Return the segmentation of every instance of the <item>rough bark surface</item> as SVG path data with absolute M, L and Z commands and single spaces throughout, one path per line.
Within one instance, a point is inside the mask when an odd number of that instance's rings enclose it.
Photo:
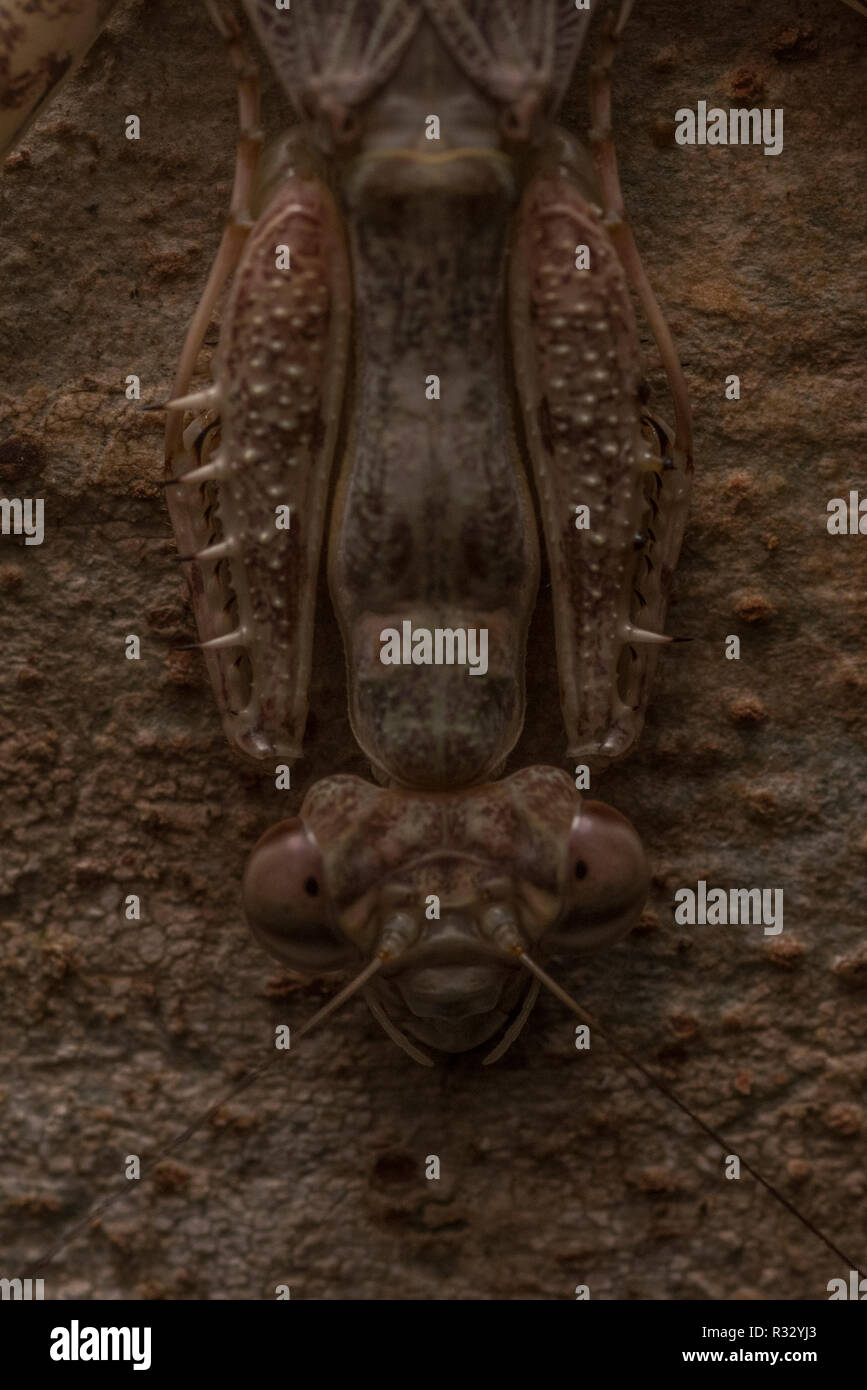
M 197 4 L 130 0 L 2 171 L 0 478 L 3 496 L 45 498 L 45 544 L 0 536 L 0 885 L 2 1009 L 0 1273 L 12 1277 L 123 1176 L 124 1157 L 158 1148 L 272 1050 L 275 1025 L 301 1023 L 329 993 L 280 973 L 248 937 L 238 908 L 242 863 L 259 833 L 295 808 L 313 777 L 366 769 L 348 730 L 343 650 L 323 584 L 306 758 L 283 793 L 228 754 L 199 654 L 170 651 L 195 636 L 160 488 L 162 418 L 125 399 L 126 375 L 139 374 L 146 403 L 165 399 L 182 339 L 219 238 L 231 186 L 236 130 L 234 91 L 224 51 Z M 864 482 L 864 78 L 867 20 L 830 0 L 699 0 L 638 5 L 615 76 L 616 131 L 624 190 L 641 251 L 682 353 L 697 420 L 695 497 L 667 630 L 695 639 L 665 653 L 640 749 L 593 789 L 631 817 L 649 848 L 655 883 L 642 926 L 616 948 L 567 973 L 576 995 L 862 1264 L 867 1250 L 864 1089 L 867 1042 L 863 793 L 867 681 L 863 626 L 867 538 L 827 535 L 826 503 Z M 573 1023 L 553 999 L 542 999 L 524 1035 L 496 1068 L 458 1057 L 436 1071 L 419 1070 L 356 1003 L 295 1049 L 43 1271 L 49 1298 L 270 1298 L 286 1282 L 295 1298 L 571 1298 L 581 1282 L 599 1299 L 822 1298 L 840 1262 L 748 1177 L 726 1182 L 722 1155 L 596 1038 L 589 1054 L 575 1051 Z M 701 99 L 785 109 L 785 151 L 675 146 L 674 112 Z M 530 644 L 527 727 L 510 769 L 536 760 L 564 765 L 551 621 L 543 588 Z M 697 883 L 785 889 L 785 928 L 675 926 L 673 891 Z M 586 64 L 574 80 L 563 118 L 579 134 L 586 124 Z M 268 123 L 279 130 L 287 109 L 266 75 Z M 654 398 L 665 408 L 659 365 L 647 343 Z M 142 921 L 125 921 L 124 898 L 141 896 Z M 141 636 L 142 660 L 125 660 L 124 637 Z M 123 137 L 127 114 L 141 116 L 141 141 Z M 440 1156 L 441 1181 L 424 1179 L 427 1154 Z M 741 401 L 724 398 L 728 374 L 741 376 Z M 741 660 L 725 660 L 726 635 L 741 637 Z

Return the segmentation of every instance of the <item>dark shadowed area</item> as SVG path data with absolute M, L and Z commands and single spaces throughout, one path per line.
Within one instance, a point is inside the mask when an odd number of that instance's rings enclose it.
M 45 544 L 0 536 L 0 1040 L 0 1275 L 13 1276 L 123 1177 L 125 1157 L 159 1148 L 248 1068 L 271 1056 L 277 1024 L 301 1025 L 334 989 L 281 972 L 248 937 L 239 906 L 242 865 L 261 832 L 296 809 L 312 779 L 339 772 L 368 773 L 348 729 L 343 649 L 322 583 L 306 754 L 284 793 L 229 754 L 199 653 L 171 651 L 195 635 L 161 489 L 163 417 L 125 399 L 126 376 L 140 376 L 143 403 L 165 400 L 180 347 L 222 230 L 234 168 L 237 107 L 227 56 L 197 3 L 130 0 L 11 158 L 0 179 L 0 496 L 45 499 Z M 637 4 L 613 83 L 616 132 L 624 192 L 639 246 L 681 352 L 696 417 L 695 495 L 667 630 L 694 639 L 665 652 L 640 749 L 592 788 L 633 820 L 653 862 L 653 891 L 640 926 L 621 944 L 558 978 L 859 1263 L 867 1259 L 864 1084 L 867 1067 L 867 833 L 863 810 L 867 693 L 864 617 L 867 536 L 829 536 L 826 504 L 864 483 L 865 18 L 830 0 L 695 0 Z M 574 1020 L 549 996 L 497 1067 L 459 1056 L 428 1072 L 397 1050 L 358 1001 L 303 1041 L 42 1272 L 48 1298 L 269 1298 L 285 1283 L 295 1298 L 568 1299 L 585 1283 L 594 1299 L 826 1298 L 826 1281 L 849 1271 L 748 1176 L 726 1181 L 723 1155 L 595 1037 L 589 1053 L 574 1049 Z M 530 638 L 527 726 L 509 770 L 536 761 L 567 766 L 545 587 Z M 784 108 L 784 151 L 676 146 L 674 113 L 698 103 Z M 784 889 L 785 927 L 674 925 L 674 891 L 703 879 L 711 886 Z M 564 106 L 563 121 L 578 134 L 586 128 L 586 60 Z M 267 128 L 279 131 L 288 108 L 265 74 Z M 648 375 L 661 413 L 671 415 L 648 334 Z M 141 637 L 141 661 L 125 659 L 126 635 Z M 141 921 L 125 920 L 127 895 L 141 897 Z M 141 117 L 141 140 L 124 138 L 127 114 Z M 439 1155 L 442 1179 L 425 1180 L 425 1157 Z M 725 400 L 728 375 L 740 376 L 741 400 Z M 725 659 L 727 636 L 740 637 L 740 661 Z

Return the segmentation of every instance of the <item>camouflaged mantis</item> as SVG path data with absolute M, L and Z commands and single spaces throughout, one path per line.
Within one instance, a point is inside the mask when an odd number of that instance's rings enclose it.
M 596 772 L 629 751 L 640 734 L 686 513 L 692 465 L 688 400 L 676 356 L 623 214 L 610 129 L 608 74 L 629 4 L 608 25 L 592 80 L 592 156 L 554 121 L 592 17 L 570 0 L 339 0 L 332 4 L 246 0 L 245 11 L 298 116 L 298 123 L 263 152 L 256 75 L 234 13 L 209 3 L 237 70 L 241 129 L 230 220 L 182 354 L 167 420 L 167 497 L 209 671 L 227 735 L 238 751 L 264 765 L 289 764 L 303 751 L 318 569 L 324 557 L 345 648 L 351 724 L 376 778 L 330 777 L 310 788 L 298 817 L 272 829 L 252 852 L 244 882 L 245 912 L 255 935 L 286 964 L 318 974 L 370 962 L 358 982 L 382 1027 L 418 1060 L 485 1045 L 493 1061 L 522 1027 L 538 991 L 529 953 L 584 951 L 617 939 L 635 924 L 647 894 L 648 868 L 637 832 L 613 808 L 582 798 L 565 770 L 537 766 L 502 775 L 525 720 L 525 649 L 544 543 L 554 599 L 557 665 L 568 758 Z M 38 110 L 60 25 L 66 24 L 70 66 L 97 31 L 109 6 L 87 3 L 27 20 L 20 120 Z M 656 336 L 676 407 L 674 431 L 646 411 L 630 283 Z M 224 298 L 212 385 L 190 392 L 204 332 Z M 467 642 L 484 637 L 484 670 L 467 662 Z

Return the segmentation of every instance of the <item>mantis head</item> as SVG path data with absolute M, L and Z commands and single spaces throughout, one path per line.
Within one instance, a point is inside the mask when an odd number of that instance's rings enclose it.
M 522 1024 L 537 994 L 521 967 L 521 956 L 532 948 L 564 956 L 609 945 L 630 930 L 641 914 L 650 875 L 639 837 L 629 822 L 609 805 L 581 799 L 566 774 L 550 768 L 528 768 L 503 781 L 457 793 L 434 794 L 376 787 L 351 777 L 327 778 L 308 793 L 299 818 L 282 822 L 267 832 L 251 853 L 244 880 L 244 908 L 252 932 L 271 954 L 296 970 L 318 974 L 342 970 L 378 956 L 383 966 L 365 994 L 372 1011 L 389 1034 L 419 1060 L 427 1060 L 404 1034 L 442 1052 L 464 1052 Z

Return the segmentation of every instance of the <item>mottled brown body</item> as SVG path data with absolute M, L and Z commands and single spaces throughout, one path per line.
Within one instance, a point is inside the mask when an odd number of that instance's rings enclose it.
M 349 337 L 349 273 L 340 221 L 331 195 L 320 180 L 295 173 L 295 141 L 282 151 L 286 176 L 261 215 L 245 249 L 228 298 L 214 375 L 219 397 L 221 445 L 209 458 L 209 476 L 199 484 L 199 503 L 191 508 L 188 496 L 169 498 L 179 543 L 198 556 L 191 590 L 202 640 L 226 643 L 207 652 L 226 731 L 241 752 L 253 757 L 294 759 L 300 754 L 306 715 L 313 631 L 314 600 L 330 473 L 339 423 Z M 210 506 L 218 524 L 201 547 L 199 523 Z M 277 268 L 275 247 L 290 246 L 291 273 Z
M 526 636 L 539 578 L 538 514 L 554 589 L 558 668 L 569 755 L 597 769 L 629 750 L 638 735 L 682 524 L 688 461 L 678 449 L 667 462 L 677 481 L 660 484 L 667 433 L 642 416 L 637 335 L 624 262 L 603 212 L 604 194 L 580 145 L 550 125 L 566 42 L 579 46 L 584 26 L 561 0 L 531 5 L 522 28 L 508 5 L 482 8 L 435 0 L 399 7 L 347 3 L 322 21 L 250 1 L 248 9 L 304 120 L 271 158 L 266 207 L 245 244 L 225 312 L 211 398 L 223 436 L 210 464 L 188 475 L 172 504 L 179 536 L 196 529 L 202 503 L 219 517 L 219 534 L 192 564 L 194 601 L 227 731 L 239 750 L 265 760 L 298 756 L 306 713 L 314 598 L 329 487 L 333 489 L 328 556 L 329 587 L 344 639 L 351 724 L 382 788 L 336 778 L 309 791 L 299 819 L 275 828 L 253 854 L 244 887 L 248 918 L 262 941 L 291 965 L 333 970 L 386 949 L 389 963 L 367 995 L 383 1026 L 420 1059 L 403 1032 L 440 1051 L 465 1051 L 503 1032 L 525 992 L 514 952 L 529 944 L 579 950 L 620 936 L 639 915 L 648 871 L 635 831 L 600 803 L 584 803 L 566 773 L 536 767 L 494 784 L 523 727 Z M 401 630 L 485 633 L 486 667 L 384 656 L 385 634 Z M 274 535 L 273 509 L 291 503 L 293 529 Z M 292 248 L 292 269 L 274 264 L 281 245 Z M 576 529 L 577 508 L 588 509 L 589 527 Z
M 352 176 L 351 239 L 356 299 L 356 417 L 346 457 L 332 544 L 330 581 L 347 648 L 352 723 L 359 742 L 385 777 L 407 786 L 446 788 L 481 782 L 499 771 L 523 724 L 525 636 L 537 585 L 538 557 L 530 494 L 514 443 L 504 341 L 504 266 L 515 194 L 511 169 L 492 152 L 490 156 L 418 156 L 405 160 L 370 161 Z M 469 679 L 466 666 L 383 666 L 380 632 L 407 619 L 423 628 L 483 628 L 489 633 L 488 671 L 483 679 Z M 425 384 L 434 373 L 438 399 L 430 399 Z
M 641 729 L 652 663 L 682 529 L 690 463 L 685 395 L 673 351 L 620 214 L 602 67 L 594 70 L 598 169 L 552 122 L 590 20 L 568 0 L 350 0 L 279 10 L 268 0 L 243 4 L 302 121 L 260 165 L 258 86 L 237 22 L 214 0 L 205 3 L 226 39 L 238 78 L 241 139 L 229 223 L 181 357 L 167 431 L 168 500 L 226 733 L 240 753 L 271 766 L 299 757 L 307 711 L 315 599 L 327 518 L 329 586 L 345 642 L 351 725 L 381 787 L 334 778 L 309 791 L 300 819 L 277 826 L 251 855 L 244 897 L 252 928 L 284 961 L 329 970 L 373 954 L 385 965 L 367 997 L 387 1032 L 425 1061 L 401 1030 L 442 1051 L 463 1051 L 502 1033 L 497 1056 L 528 1012 L 517 963 L 527 947 L 592 947 L 626 932 L 641 910 L 649 873 L 639 839 L 627 821 L 599 803 L 583 801 L 565 772 L 533 767 L 496 783 L 524 725 L 526 635 L 538 584 L 541 526 L 555 601 L 557 660 L 569 755 L 598 768 L 629 750 Z M 647 308 L 679 406 L 677 441 L 642 415 L 638 347 L 626 272 Z M 484 664 L 462 657 L 384 656 L 384 634 L 398 630 L 484 636 Z M 211 388 L 186 396 L 206 330 L 230 276 Z M 70 0 L 68 33 L 79 55 L 110 5 Z M 25 37 L 44 68 L 57 15 L 51 6 Z M 15 128 L 29 109 L 12 85 Z M 184 409 L 206 410 L 184 433 Z
M 567 755 L 598 769 L 631 750 L 641 733 L 657 646 L 647 638 L 661 629 L 685 517 L 689 481 L 687 460 L 669 457 L 666 472 L 659 471 L 659 439 L 642 414 L 639 397 L 641 374 L 637 331 L 625 270 L 608 233 L 598 200 L 601 196 L 578 143 L 560 131 L 524 195 L 511 266 L 512 338 L 516 380 L 528 449 L 532 457 L 552 579 L 561 703 L 569 743 Z M 589 269 L 576 268 L 576 251 L 588 252 Z M 579 508 L 588 508 L 587 524 L 578 526 Z

